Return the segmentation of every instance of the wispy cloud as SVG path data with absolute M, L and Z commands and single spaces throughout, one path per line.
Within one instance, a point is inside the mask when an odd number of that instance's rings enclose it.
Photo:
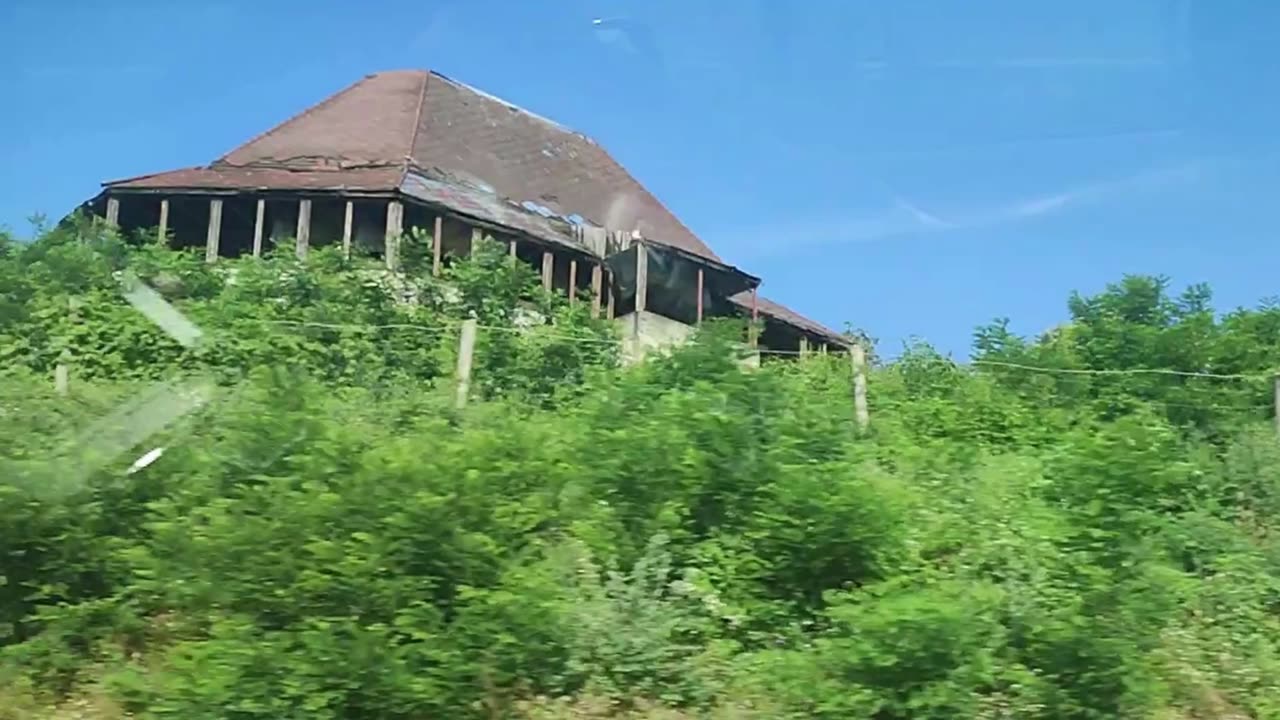
M 1058 192 L 1029 197 L 1011 203 L 946 215 L 925 209 L 901 195 L 894 196 L 892 206 L 862 215 L 809 220 L 778 227 L 759 228 L 723 234 L 725 244 L 734 248 L 735 254 L 759 258 L 792 250 L 800 246 L 817 246 L 862 243 L 902 237 L 996 227 L 1062 213 L 1075 208 L 1106 201 L 1128 193 L 1153 190 L 1194 181 L 1201 175 L 1201 163 L 1192 162 L 1179 166 L 1151 169 L 1124 176 L 1070 187 Z

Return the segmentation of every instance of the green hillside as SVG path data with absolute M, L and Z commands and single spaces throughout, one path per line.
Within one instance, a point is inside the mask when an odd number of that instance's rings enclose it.
M 618 367 L 616 337 L 588 306 L 542 295 L 532 274 L 491 249 L 452 264 L 443 280 L 387 277 L 372 263 L 323 252 L 205 265 L 202 256 L 128 243 L 101 226 L 71 223 L 28 245 L 0 242 L 0 720 L 141 718 L 315 720 L 642 718 L 1102 719 L 1280 718 L 1280 445 L 1273 423 L 1273 372 L 1280 364 L 1280 306 L 1215 315 L 1203 286 L 1175 295 L 1161 278 L 1126 277 L 1098 295 L 1069 298 L 1069 323 L 1043 338 L 1016 338 L 1001 321 L 975 332 L 974 362 L 960 365 L 921 344 L 869 372 L 870 428 L 856 426 L 848 356 L 768 357 L 759 370 L 743 369 L 734 354 L 741 327 L 709 325 L 690 346 L 632 369 Z M 124 270 L 137 274 L 201 329 L 201 342 L 184 348 L 123 297 Z M 453 379 L 461 320 L 479 323 L 470 404 L 457 409 Z M 200 388 L 202 404 L 164 424 L 156 420 Z M 546 322 L 521 330 L 518 317 L 533 311 Z

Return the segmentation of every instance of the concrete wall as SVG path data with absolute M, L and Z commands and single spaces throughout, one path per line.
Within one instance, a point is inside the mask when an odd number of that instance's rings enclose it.
M 693 335 L 696 328 L 669 318 L 645 311 L 638 313 L 631 313 L 614 320 L 622 339 L 622 360 L 628 364 L 638 362 L 647 354 L 684 343 Z
M 645 311 L 641 313 L 632 313 L 615 319 L 615 323 L 622 340 L 621 357 L 624 364 L 635 364 L 650 354 L 672 348 L 688 341 L 696 331 L 695 327 L 683 323 L 663 316 Z M 744 369 L 756 369 L 760 367 L 761 353 L 751 351 L 744 345 L 740 348 L 743 352 L 741 364 Z

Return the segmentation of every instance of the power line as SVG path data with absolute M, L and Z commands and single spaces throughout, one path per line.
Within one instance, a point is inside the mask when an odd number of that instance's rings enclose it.
M 1217 373 L 1202 371 L 1187 371 L 1163 368 L 1132 368 L 1110 369 L 1049 367 L 993 360 L 971 360 L 967 366 L 993 367 L 1045 374 L 1088 376 L 1119 376 L 1154 375 L 1229 380 L 1271 380 L 1275 373 Z M 252 322 L 261 324 L 341 330 L 376 330 L 380 329 L 413 330 L 435 333 L 459 328 L 461 320 L 447 320 L 437 325 L 430 325 L 410 323 L 336 323 L 317 321 L 246 319 L 237 322 Z M 539 333 L 539 337 L 585 343 L 623 345 L 623 341 L 607 338 L 561 333 L 549 333 L 544 331 Z M 761 355 L 821 357 L 821 353 L 814 351 L 804 352 L 795 350 L 756 348 Z M 519 333 L 546 325 L 534 325 L 529 327 L 478 325 L 478 329 L 496 332 Z
M 1159 375 L 1185 377 L 1197 377 L 1232 380 L 1252 380 L 1271 379 L 1274 374 L 1231 374 L 1194 371 L 1184 371 L 1160 368 L 1096 369 L 1042 367 L 1010 362 L 986 360 L 972 360 L 969 365 L 998 367 L 1050 374 L 1085 375 Z

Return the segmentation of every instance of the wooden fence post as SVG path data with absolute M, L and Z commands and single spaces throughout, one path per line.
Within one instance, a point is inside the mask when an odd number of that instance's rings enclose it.
M 1273 378 L 1273 401 L 1275 409 L 1275 416 L 1274 421 L 1277 434 L 1280 435 L 1280 373 Z
M 460 339 L 456 370 L 457 384 L 456 407 L 460 409 L 466 405 L 469 389 L 477 327 L 477 319 L 471 318 L 464 321 L 461 326 Z
M 854 396 L 855 416 L 859 431 L 865 431 L 869 424 L 869 414 L 867 402 L 866 357 L 865 350 L 860 343 L 855 343 L 850 349 L 854 386 Z
M 70 344 L 64 340 L 64 346 L 60 354 L 58 363 L 55 368 L 55 390 L 59 395 L 66 396 L 69 392 L 69 369 L 71 358 Z M 72 324 L 77 324 L 79 319 L 77 298 L 71 297 L 68 301 L 68 316 Z

